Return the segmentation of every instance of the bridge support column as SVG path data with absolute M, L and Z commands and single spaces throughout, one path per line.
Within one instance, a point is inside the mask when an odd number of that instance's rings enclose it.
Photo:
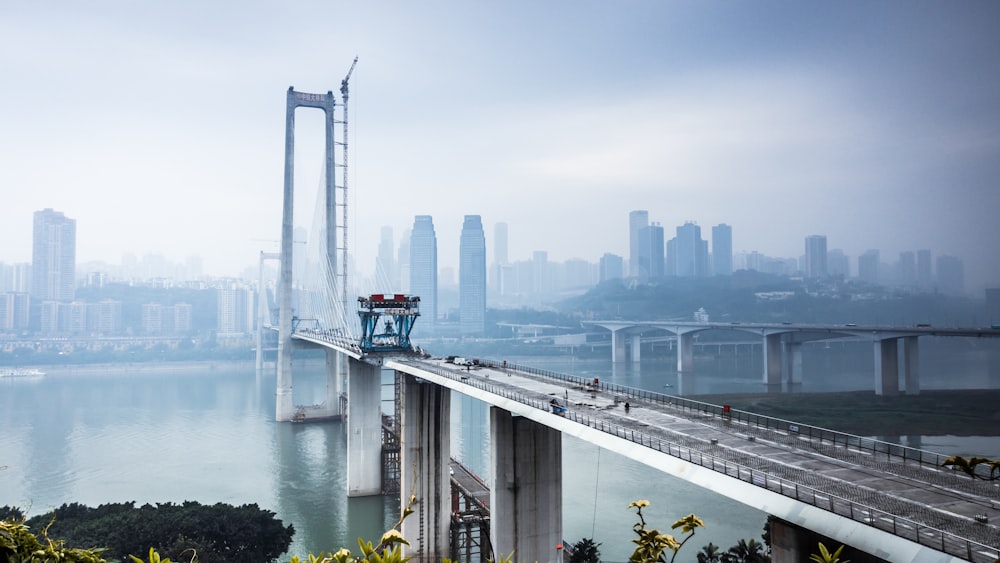
M 918 395 L 920 392 L 919 375 L 919 336 L 908 336 L 902 338 L 903 348 L 904 387 L 907 395 Z
M 325 350 L 326 362 L 327 396 L 326 394 L 327 416 L 342 416 L 341 403 L 341 397 L 343 393 L 342 357 L 337 351 L 327 348 Z
M 693 333 L 683 333 L 678 330 L 677 335 L 677 372 L 686 372 L 693 371 L 694 366 L 693 355 Z
M 562 544 L 562 474 L 561 433 L 524 417 L 516 416 L 501 408 L 491 406 L 490 415 L 492 482 L 490 488 L 490 513 L 504 517 L 491 519 L 491 542 L 496 555 L 514 552 L 518 561 L 550 562 L 558 560 L 556 546 Z
M 803 376 L 802 342 L 784 342 L 784 353 L 786 366 L 785 371 L 788 383 L 792 385 L 801 385 Z
M 636 334 L 631 337 L 631 362 L 636 363 L 640 363 L 641 351 L 641 334 Z
M 381 418 L 381 394 L 380 367 L 357 360 L 351 359 L 348 366 L 348 384 L 349 396 L 347 418 L 347 484 L 349 497 L 381 495 L 381 475 L 382 471 L 381 452 L 382 439 Z
M 898 395 L 899 391 L 898 348 L 898 339 L 875 340 L 874 346 L 875 366 L 874 370 L 875 388 L 876 395 L 886 395 L 891 396 Z
M 763 383 L 769 386 L 780 386 L 782 382 L 782 335 L 780 334 L 770 334 L 764 336 L 763 351 L 763 362 L 764 366 Z
M 449 474 L 450 452 L 450 389 L 427 382 L 421 383 L 413 376 L 401 373 L 400 444 L 401 513 L 407 506 L 411 494 L 416 497 L 416 503 L 412 508 L 416 512 L 404 520 L 400 532 L 412 545 L 403 546 L 403 555 L 419 561 L 439 561 L 450 554 L 450 478 Z
M 612 362 L 624 362 L 626 357 L 625 348 L 625 333 L 620 329 L 612 329 L 611 333 L 612 337 Z

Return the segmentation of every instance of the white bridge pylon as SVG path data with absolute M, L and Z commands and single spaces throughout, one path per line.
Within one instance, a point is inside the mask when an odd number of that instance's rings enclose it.
M 302 330 L 308 330 L 318 335 L 324 331 L 337 331 L 345 337 L 349 335 L 344 299 L 337 296 L 347 295 L 336 275 L 345 258 L 338 256 L 338 248 L 346 255 L 346 247 L 338 247 L 337 198 L 337 163 L 334 152 L 338 143 L 335 135 L 336 111 L 338 104 L 332 90 L 322 94 L 299 92 L 289 87 L 286 98 L 285 158 L 279 281 L 278 287 L 279 305 L 276 400 L 276 421 L 292 421 L 297 416 L 292 396 L 292 367 L 293 333 Z M 294 198 L 295 110 L 300 107 L 321 109 L 325 115 L 324 179 L 320 194 L 322 214 L 319 219 L 319 251 L 312 262 L 305 256 L 297 256 L 306 263 L 293 267 L 296 259 L 294 232 Z M 328 391 L 324 415 L 331 416 L 339 415 L 343 365 L 345 360 L 332 350 L 328 350 L 327 363 Z M 292 280 L 295 270 L 323 280 L 311 290 L 306 280 Z M 344 147 L 346 160 L 346 113 L 345 109 L 345 137 L 339 144 Z M 346 179 L 346 166 L 340 163 L 341 172 Z

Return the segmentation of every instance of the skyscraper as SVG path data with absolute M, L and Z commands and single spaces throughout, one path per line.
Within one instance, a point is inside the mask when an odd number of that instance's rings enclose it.
M 409 249 L 410 293 L 420 297 L 421 301 L 420 310 L 421 314 L 420 318 L 414 325 L 411 337 L 426 337 L 434 333 L 437 319 L 437 291 L 438 287 L 437 248 L 437 241 L 431 215 L 416 215 L 411 233 Z
M 933 284 L 933 277 L 932 258 L 931 251 L 927 249 L 922 249 L 917 251 L 916 256 L 916 267 L 917 283 L 920 288 L 925 289 L 930 289 Z
M 494 225 L 494 240 L 493 263 L 490 270 L 490 285 L 493 291 L 500 295 L 506 294 L 503 276 L 505 266 L 509 265 L 508 252 L 508 224 L 503 222 L 499 222 Z
M 668 259 L 672 268 L 667 272 L 680 277 L 699 277 L 707 275 L 708 257 L 707 242 L 701 238 L 700 226 L 690 221 L 676 228 L 676 237 L 670 241 L 668 248 Z
M 880 271 L 880 254 L 878 249 L 870 249 L 858 257 L 858 278 L 865 282 L 873 284 L 878 284 L 880 280 L 879 269 Z
M 645 210 L 636 210 L 629 213 L 629 276 L 634 277 L 639 276 L 639 230 L 648 226 L 648 212 Z
M 732 227 L 723 223 L 712 227 L 712 253 L 713 275 L 732 275 L 733 269 L 732 236 Z
M 31 297 L 38 300 L 73 301 L 75 292 L 75 249 L 76 221 L 50 208 L 34 212 Z
M 396 271 L 395 248 L 393 237 L 393 232 L 391 226 L 382 226 L 380 233 L 380 242 L 378 248 L 378 253 L 376 258 L 375 277 L 376 287 L 388 293 L 391 293 L 399 290 L 399 283 Z
M 827 241 L 826 236 L 820 235 L 811 235 L 806 237 L 805 242 L 805 256 L 804 273 L 807 278 L 822 278 L 826 277 L 828 273 L 827 254 Z
M 621 256 L 609 253 L 605 253 L 600 259 L 600 282 L 604 282 L 613 279 L 619 279 L 623 277 L 623 260 Z
M 638 263 L 639 269 L 636 275 L 640 281 L 646 282 L 664 277 L 664 231 L 662 226 L 656 223 L 639 229 L 638 238 L 639 244 Z
M 459 289 L 460 331 L 462 335 L 476 335 L 485 333 L 486 285 L 486 243 L 480 215 L 465 215 L 460 241 Z
M 964 295 L 964 266 L 962 260 L 957 257 L 945 255 L 941 255 L 936 258 L 936 266 L 937 290 L 944 294 L 958 296 Z

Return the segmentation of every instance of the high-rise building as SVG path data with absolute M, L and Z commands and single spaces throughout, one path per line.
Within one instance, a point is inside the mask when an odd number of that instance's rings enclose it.
M 31 298 L 41 301 L 48 300 L 68 302 L 74 300 L 75 288 L 75 253 L 76 221 L 50 208 L 34 212 Z
M 397 274 L 400 281 L 400 285 L 399 289 L 405 293 L 410 293 L 410 249 L 411 229 L 406 229 L 400 239 L 397 254 Z
M 642 282 L 659 279 L 664 276 L 664 231 L 662 226 L 656 223 L 639 229 L 638 238 L 639 245 L 638 260 L 639 269 L 636 277 Z
M 644 210 L 636 210 L 629 213 L 629 276 L 636 277 L 639 275 L 639 230 L 648 226 L 648 211 Z
M 465 335 L 482 335 L 485 331 L 486 287 L 486 243 L 480 215 L 465 215 L 460 241 L 459 286 L 460 334 Z
M 708 243 L 701 238 L 700 226 L 690 221 L 676 228 L 676 235 L 668 245 L 667 259 L 670 266 L 667 270 L 669 274 L 681 277 L 701 277 L 707 275 L 708 257 Z
M 505 287 L 503 274 L 505 267 L 509 264 L 508 251 L 508 225 L 504 222 L 499 222 L 494 225 L 494 241 L 493 262 L 490 271 L 490 286 L 495 293 L 501 295 L 505 295 Z
M 410 293 L 420 297 L 420 318 L 414 325 L 411 336 L 415 338 L 426 337 L 434 334 L 437 320 L 438 275 L 437 258 L 437 240 L 432 218 L 428 215 L 416 215 L 411 232 L 409 249 Z
M 953 256 L 941 255 L 936 258 L 937 286 L 938 291 L 947 295 L 961 296 L 965 294 L 964 279 L 964 266 L 961 259 Z
M 398 286 L 399 284 L 395 264 L 395 247 L 393 237 L 393 229 L 389 226 L 382 226 L 380 234 L 380 241 L 377 252 L 375 268 L 375 286 L 386 293 L 394 293 L 399 290 Z
M 235 336 L 253 333 L 255 317 L 254 298 L 254 292 L 250 289 L 234 282 L 225 287 L 217 288 L 217 335 L 222 336 Z
M 8 292 L 0 294 L 0 331 L 14 332 L 28 328 L 29 316 L 29 294 L 22 292 Z
M 804 273 L 806 278 L 825 278 L 828 274 L 827 240 L 825 235 L 810 235 L 805 238 L 805 254 Z
M 858 257 L 858 278 L 862 281 L 872 284 L 878 284 L 880 279 L 879 275 L 880 263 L 880 252 L 876 249 L 870 249 Z
M 545 251 L 537 250 L 532 252 L 531 269 L 532 275 L 531 286 L 531 292 L 538 294 L 548 294 L 553 290 L 551 265 L 548 260 L 548 253 Z
M 621 279 L 624 275 L 624 261 L 622 257 L 611 253 L 605 253 L 600 259 L 600 282 L 604 282 L 613 279 Z
M 906 287 L 915 287 L 917 284 L 916 260 L 915 253 L 911 251 L 902 251 L 896 266 L 896 284 Z
M 830 276 L 837 276 L 845 278 L 850 277 L 850 265 L 849 258 L 842 249 L 832 249 L 827 251 L 827 271 Z
M 719 275 L 728 276 L 732 274 L 733 270 L 732 227 L 723 223 L 712 227 L 712 253 L 713 275 Z
M 930 289 L 933 285 L 933 279 L 932 258 L 931 251 L 927 249 L 922 249 L 917 251 L 916 256 L 916 267 L 917 285 L 923 289 Z

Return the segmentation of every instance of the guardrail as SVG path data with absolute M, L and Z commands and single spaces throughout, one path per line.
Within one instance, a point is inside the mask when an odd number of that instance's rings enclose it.
M 712 404 L 681 397 L 598 381 L 595 386 L 592 379 L 511 363 L 504 364 L 493 360 L 480 360 L 480 365 L 501 369 L 507 368 L 583 386 L 587 385 L 625 397 L 641 399 L 683 410 L 721 417 L 766 430 L 774 430 L 786 432 L 833 445 L 841 445 L 896 458 L 904 462 L 910 461 L 940 469 L 943 462 L 949 457 L 938 453 L 855 435 L 820 427 L 735 409 L 726 410 L 725 406 Z M 989 477 L 989 470 L 984 466 L 979 466 L 976 473 L 981 477 Z
M 674 457 L 752 484 L 928 547 L 977 563 L 994 563 L 1000 556 L 1000 547 L 992 546 L 899 516 L 880 508 L 858 502 L 693 448 L 573 411 L 567 411 L 563 417 L 573 421 Z M 546 412 L 550 410 L 549 399 L 536 399 L 506 387 L 438 367 L 421 363 L 413 366 Z M 722 413 L 722 407 L 676 397 L 613 385 L 599 384 L 599 388 L 625 395 L 706 413 Z M 580 385 L 593 384 L 590 379 L 509 363 L 501 363 L 491 360 L 479 360 L 480 366 L 498 369 L 512 369 Z M 744 413 L 766 424 L 776 421 L 788 424 L 796 424 L 788 421 Z M 830 435 L 847 436 L 851 435 L 814 427 Z M 926 463 L 923 457 L 912 456 L 905 458 Z M 669 403 L 678 400 L 690 403 L 686 406 Z M 912 448 L 903 448 L 921 452 Z

